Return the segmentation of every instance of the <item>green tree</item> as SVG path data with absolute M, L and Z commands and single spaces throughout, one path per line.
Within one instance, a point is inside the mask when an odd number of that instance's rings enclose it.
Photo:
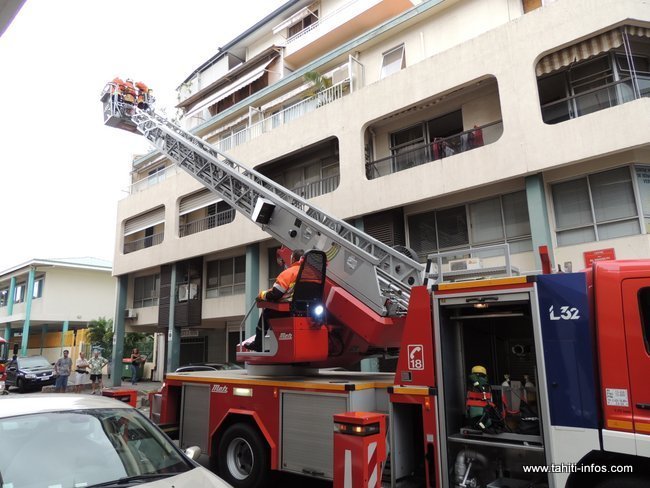
M 303 79 L 307 82 L 311 83 L 312 86 L 308 96 L 314 96 L 332 86 L 332 79 L 321 75 L 318 72 L 312 71 L 303 74 Z
M 124 347 L 124 357 L 129 358 L 133 348 L 138 348 L 140 353 L 144 355 L 151 356 L 153 349 L 153 337 L 151 334 L 132 332 L 125 334 Z
M 110 358 L 112 354 L 113 328 L 113 320 L 104 318 L 103 316 L 89 322 L 88 331 L 88 335 L 93 349 L 100 349 L 104 357 Z

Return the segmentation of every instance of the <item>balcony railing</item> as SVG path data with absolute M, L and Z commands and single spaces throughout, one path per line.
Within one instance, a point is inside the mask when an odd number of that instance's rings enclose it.
M 179 225 L 179 236 L 183 237 L 210 229 L 227 224 L 233 221 L 235 216 L 235 209 L 229 209 L 188 223 Z
M 178 169 L 176 165 L 171 165 L 166 167 L 162 170 L 152 174 L 145 178 L 141 180 L 134 182 L 129 188 L 129 194 L 133 194 L 145 190 L 150 187 L 158 184 L 163 181 L 169 176 L 178 173 Z
M 409 146 L 390 156 L 366 164 L 366 174 L 368 179 L 374 179 L 414 167 L 490 144 L 498 140 L 504 130 L 502 120 L 488 124 L 474 128 L 446 138 L 438 138 L 430 143 Z
M 301 117 L 306 114 L 312 112 L 318 108 L 341 98 L 350 92 L 350 80 L 346 79 L 341 82 L 314 95 L 284 109 L 258 122 L 215 143 L 217 149 L 225 152 L 237 146 L 245 143 L 284 124 Z
M 156 234 L 132 241 L 126 242 L 125 241 L 123 253 L 126 254 L 157 245 L 161 244 L 163 240 L 164 236 L 164 232 Z
M 630 77 L 595 88 L 576 95 L 551 102 L 542 106 L 543 121 L 548 124 L 554 124 L 625 103 L 641 97 L 650 97 L 650 77 L 646 76 Z
M 306 199 L 312 198 L 334 191 L 338 186 L 340 179 L 340 175 L 337 174 L 323 179 L 293 188 L 292 191 L 298 195 Z
M 319 18 L 304 29 L 298 32 L 292 36 L 286 39 L 286 46 L 303 37 L 309 33 L 316 30 L 322 25 L 328 23 L 328 21 L 337 17 L 342 17 L 342 13 L 359 3 L 359 0 L 352 0 L 331 12 L 327 15 Z M 347 18 L 345 19 L 336 19 L 336 21 L 331 23 L 332 24 L 338 26 L 342 25 Z M 347 14 L 349 16 L 354 14 Z

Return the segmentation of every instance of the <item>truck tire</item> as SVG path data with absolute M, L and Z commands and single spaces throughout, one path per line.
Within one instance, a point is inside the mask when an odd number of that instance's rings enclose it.
M 270 475 L 269 464 L 269 458 L 266 443 L 255 428 L 245 423 L 240 423 L 231 425 L 223 434 L 219 442 L 217 463 L 219 475 L 235 488 L 257 488 L 265 486 Z

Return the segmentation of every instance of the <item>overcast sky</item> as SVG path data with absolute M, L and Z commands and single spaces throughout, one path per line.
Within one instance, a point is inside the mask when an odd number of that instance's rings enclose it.
M 116 76 L 145 81 L 170 115 L 176 102 L 175 88 L 195 69 L 229 41 L 286 1 L 281 0 L 131 0 L 124 2 L 97 0 L 28 0 L 0 40 L 0 198 L 3 204 L 0 216 L 0 271 L 35 258 L 96 257 L 113 261 L 117 202 L 126 196 L 133 154 L 147 153 L 151 148 L 143 137 L 103 126 L 99 96 L 105 83 Z

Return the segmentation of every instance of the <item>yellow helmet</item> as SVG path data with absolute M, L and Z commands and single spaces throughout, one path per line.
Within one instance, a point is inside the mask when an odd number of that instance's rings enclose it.
M 471 373 L 476 374 L 481 373 L 479 374 L 487 375 L 487 371 L 485 367 L 480 365 L 477 365 L 473 367 L 472 366 Z

